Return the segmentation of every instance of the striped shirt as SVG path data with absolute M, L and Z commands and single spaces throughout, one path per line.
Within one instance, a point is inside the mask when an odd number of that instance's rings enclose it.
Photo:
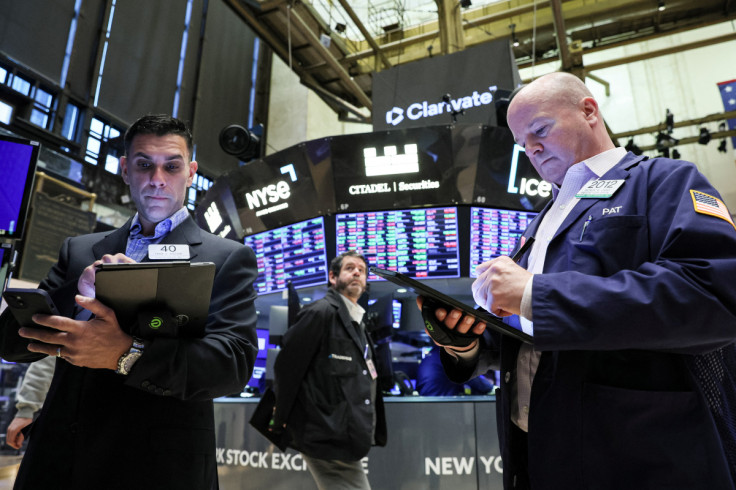
M 145 237 L 142 233 L 142 226 L 140 222 L 138 212 L 134 217 L 130 229 L 128 241 L 125 255 L 131 258 L 137 262 L 141 262 L 148 254 L 148 245 L 160 243 L 170 232 L 189 217 L 189 213 L 186 207 L 182 206 L 179 210 L 156 225 L 154 235 Z

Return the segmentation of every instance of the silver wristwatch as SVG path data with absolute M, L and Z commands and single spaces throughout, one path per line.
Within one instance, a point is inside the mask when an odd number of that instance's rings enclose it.
M 128 375 L 133 366 L 141 356 L 145 347 L 141 339 L 133 337 L 133 343 L 130 349 L 120 357 L 118 361 L 116 373 L 123 375 Z

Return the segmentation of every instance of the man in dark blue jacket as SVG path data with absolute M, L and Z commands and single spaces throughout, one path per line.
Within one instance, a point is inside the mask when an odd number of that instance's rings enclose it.
M 692 163 L 661 158 L 646 159 L 615 147 L 605 128 L 598 105 L 583 83 L 571 74 L 556 73 L 542 77 L 520 90 L 509 106 L 508 121 L 515 138 L 542 177 L 555 185 L 554 198 L 521 238 L 535 237 L 534 245 L 518 265 L 505 256 L 480 265 L 473 291 L 477 303 L 534 336 L 533 347 L 510 338 L 493 335 L 454 312 L 437 311 L 437 316 L 451 328 L 483 334 L 465 353 L 448 345 L 442 354 L 448 376 L 459 382 L 491 367 L 501 368 L 497 414 L 506 488 L 559 489 L 733 489 L 736 475 L 736 227 L 718 193 Z
M 309 469 L 320 489 L 329 490 L 337 488 L 371 489 L 360 460 L 369 452 L 372 445 L 386 445 L 386 429 L 382 395 L 378 388 L 374 346 L 362 323 L 364 311 L 356 302 L 365 291 L 368 265 L 363 256 L 351 251 L 339 255 L 330 264 L 329 276 L 330 288 L 324 298 L 302 309 L 295 324 L 289 328 L 283 338 L 283 346 L 274 365 L 276 402 L 274 413 L 274 427 L 285 431 L 287 444 L 302 453 Z

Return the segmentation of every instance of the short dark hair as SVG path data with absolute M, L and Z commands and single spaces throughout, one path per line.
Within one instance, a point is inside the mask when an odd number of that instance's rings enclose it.
M 356 251 L 352 250 L 342 253 L 331 260 L 329 272 L 338 277 L 342 268 L 343 260 L 346 257 L 355 257 L 360 259 L 364 262 L 366 266 L 366 271 L 368 268 L 368 264 L 367 260 L 363 255 Z
M 128 157 L 134 136 L 143 134 L 148 135 L 164 136 L 172 134 L 183 137 L 186 142 L 189 153 L 189 159 L 192 160 L 193 148 L 193 140 L 191 132 L 187 124 L 183 121 L 165 114 L 150 114 L 141 117 L 130 126 L 126 132 L 124 138 L 125 153 Z

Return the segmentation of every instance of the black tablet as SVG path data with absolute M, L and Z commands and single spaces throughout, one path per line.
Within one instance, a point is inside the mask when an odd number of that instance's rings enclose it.
M 502 334 L 507 335 L 529 344 L 533 344 L 533 337 L 505 323 L 499 318 L 481 310 L 477 310 L 451 297 L 440 292 L 424 283 L 398 272 L 374 267 L 370 267 L 370 272 L 386 279 L 400 286 L 405 287 L 420 295 L 433 301 L 437 307 L 442 307 L 448 311 L 455 309 L 461 310 L 465 314 L 486 323 L 487 327 Z
M 150 338 L 158 336 L 171 337 L 203 337 L 208 313 L 215 272 L 215 265 L 209 262 L 191 263 L 187 261 L 169 262 L 115 263 L 103 263 L 98 266 L 95 277 L 96 298 L 114 310 L 121 327 L 134 329 L 129 333 L 144 338 Z

